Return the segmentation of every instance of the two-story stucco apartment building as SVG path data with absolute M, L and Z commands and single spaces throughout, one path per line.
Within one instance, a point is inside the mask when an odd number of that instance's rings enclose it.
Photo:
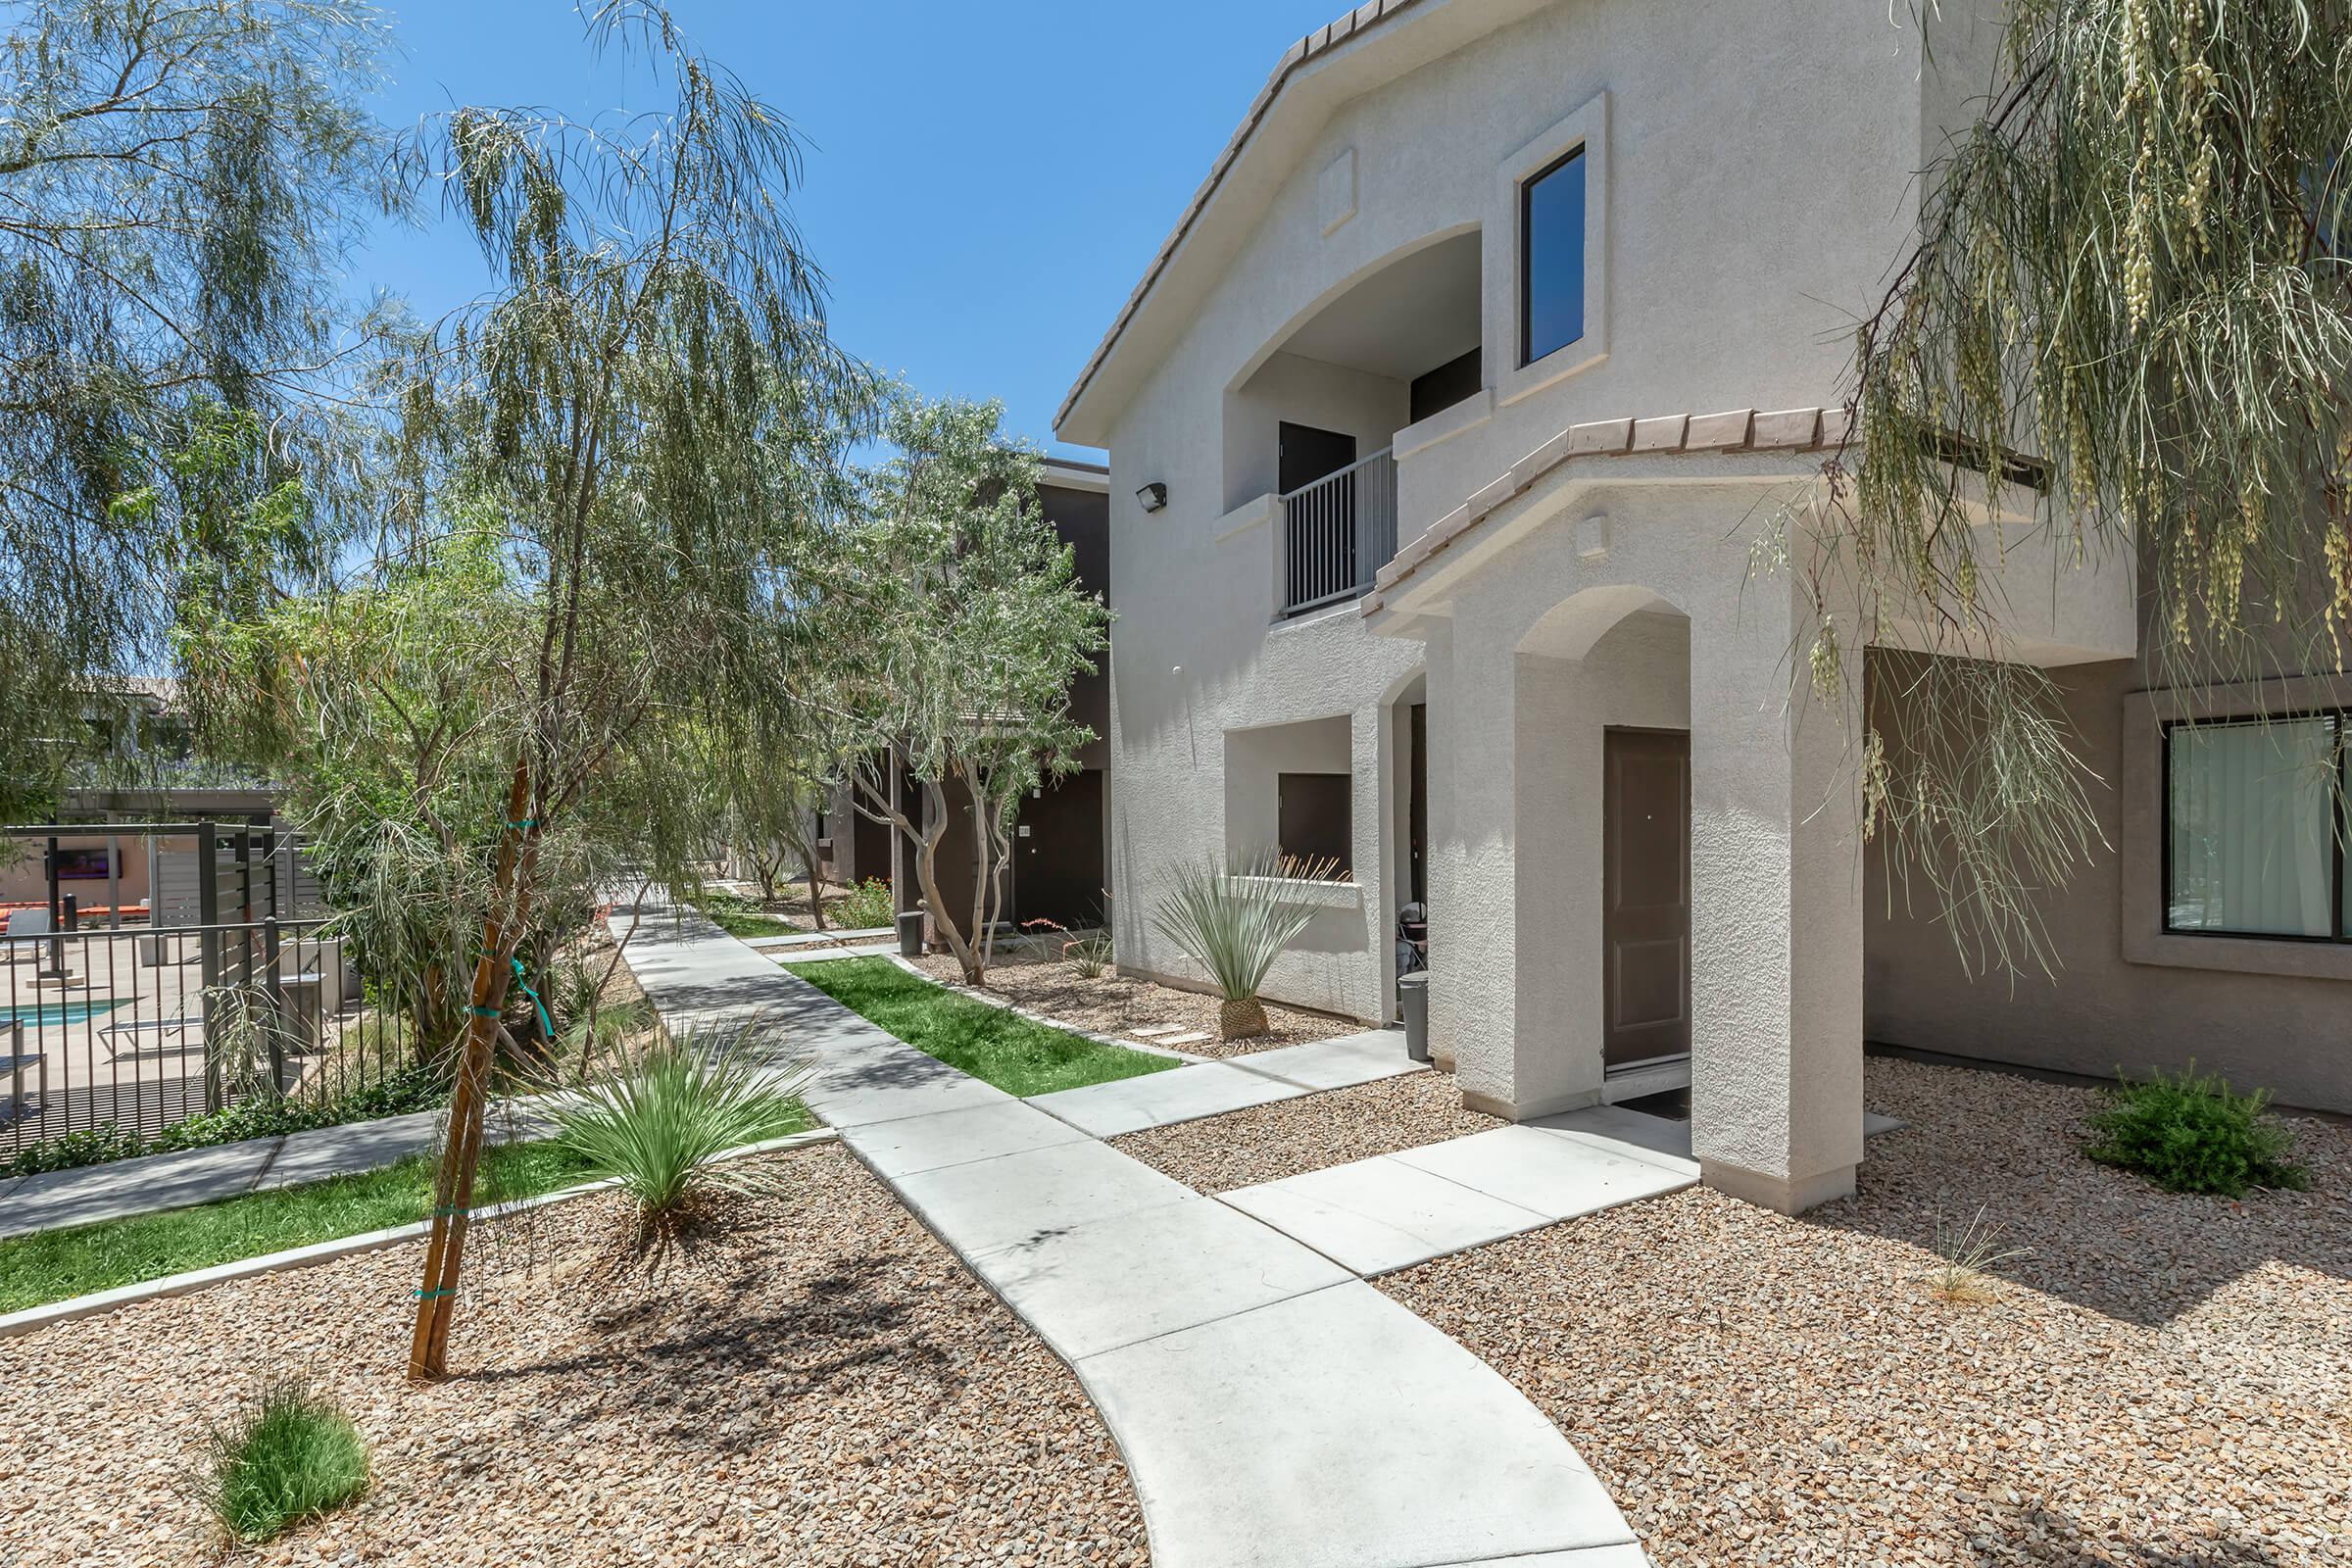
M 1430 906 L 1432 1044 L 1470 1105 L 1516 1119 L 1690 1085 L 1694 1151 L 1715 1186 L 1788 1210 L 1850 1192 L 1862 1152 L 1864 1040 L 2095 1071 L 2195 1058 L 2302 1104 L 2352 1106 L 2352 955 L 2332 835 L 2307 836 L 2311 800 L 2230 760 L 2243 737 L 2220 728 L 2164 752 L 2183 699 L 2145 696 L 2130 569 L 2052 572 L 2048 554 L 2011 541 L 2006 655 L 2057 672 L 2098 762 L 2112 856 L 2085 870 L 2058 912 L 2059 980 L 1970 980 L 1929 912 L 1891 908 L 1859 829 L 1852 758 L 1863 693 L 1825 703 L 1790 678 L 1807 541 L 1778 575 L 1752 571 L 1749 547 L 1849 434 L 1838 403 L 1855 321 L 1876 303 L 1920 211 L 1919 175 L 1989 79 L 1996 28 L 1947 2 L 1933 49 L 1876 0 L 1374 0 L 1288 52 L 1067 397 L 1058 434 L 1109 451 L 1114 625 L 1110 839 L 1121 964 L 1181 979 L 1186 967 L 1149 919 L 1169 864 L 1210 851 L 1336 854 L 1348 880 L 1294 887 L 1319 913 L 1267 989 L 1276 998 L 1369 1019 L 1391 1016 L 1398 906 Z M 2288 694 L 2316 711 L 2352 691 L 2323 679 Z M 2257 823 L 2232 851 L 2215 815 Z

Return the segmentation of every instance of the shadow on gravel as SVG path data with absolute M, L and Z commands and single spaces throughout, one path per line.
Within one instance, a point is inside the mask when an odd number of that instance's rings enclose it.
M 1984 1214 L 1984 1227 L 1998 1227 L 1994 1248 L 2023 1251 L 1988 1268 L 1992 1275 L 2124 1321 L 2150 1327 L 2166 1325 L 2250 1271 L 2274 1262 L 2352 1281 L 2352 1127 L 2308 1117 L 2291 1122 L 2313 1184 L 2307 1192 L 2256 1192 L 2241 1200 L 2167 1193 L 2131 1173 L 2096 1164 L 2082 1153 L 2097 1093 L 1982 1070 L 1874 1060 L 1872 1105 L 1904 1118 L 1909 1126 L 1870 1140 L 1856 1197 L 1810 1212 L 1806 1223 L 1911 1244 L 1933 1258 L 1939 1218 L 1949 1232 Z M 2310 1323 L 2278 1322 L 2278 1329 L 2326 1332 L 2316 1315 Z
M 469 1374 L 467 1382 L 543 1384 L 547 1396 L 532 1403 L 540 1439 L 575 1434 L 615 1419 L 682 1447 L 740 1453 L 770 1440 L 793 1422 L 793 1403 L 883 1377 L 908 1400 L 908 1424 L 919 1425 L 966 1387 L 952 1352 L 929 1340 L 921 1326 L 924 1298 L 893 1287 L 919 1260 L 890 1250 L 836 1260 L 828 1270 L 779 1291 L 772 1259 L 756 1250 L 736 1253 L 721 1270 L 700 1272 L 671 1293 L 661 1279 L 631 1284 L 642 1298 L 612 1303 L 597 1325 L 604 1333 L 594 1349 L 568 1356 Z M 564 1397 L 587 1390 L 593 1397 Z
M 2304 1559 L 2281 1557 L 2270 1544 L 2235 1535 L 2222 1535 L 2193 1543 L 2143 1543 L 2117 1538 L 2113 1530 L 2100 1524 L 2086 1528 L 2072 1512 L 2044 1506 L 1992 1509 L 1969 1525 L 1967 1533 L 1973 1557 L 1979 1565 L 2009 1567 L 2020 1562 L 2077 1562 L 2112 1568 L 2281 1568 Z

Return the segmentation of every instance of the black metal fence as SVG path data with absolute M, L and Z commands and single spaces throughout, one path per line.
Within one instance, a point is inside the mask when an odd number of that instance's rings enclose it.
M 107 1126 L 149 1140 L 175 1123 L 259 1097 L 280 1095 L 318 1103 L 389 1080 L 414 1058 L 399 1016 L 369 1004 L 344 943 L 329 933 L 290 838 L 266 827 L 202 823 L 55 825 L 5 830 L 40 845 L 45 899 L 13 904 L 0 930 L 0 1161 L 33 1145 Z M 96 891 L 91 860 L 75 860 L 69 841 L 104 838 L 110 902 L 84 912 L 85 895 L 63 891 L 71 878 Z M 144 865 L 122 865 L 124 841 L 141 846 Z M 124 884 L 148 889 L 143 902 L 129 902 Z

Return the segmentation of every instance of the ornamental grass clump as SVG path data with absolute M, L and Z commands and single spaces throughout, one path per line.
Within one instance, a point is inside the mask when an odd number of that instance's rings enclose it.
M 297 1522 L 323 1514 L 364 1493 L 368 1479 L 367 1444 L 354 1423 L 329 1400 L 313 1393 L 300 1378 L 285 1378 L 266 1386 L 235 1424 L 214 1429 L 209 1446 L 209 1472 L 204 1483 L 206 1503 L 224 1532 L 239 1543 L 254 1544 L 270 1540 Z
M 2090 1124 L 2095 1137 L 2084 1149 L 2089 1158 L 2141 1174 L 2171 1192 L 2240 1197 L 2253 1188 L 2302 1189 L 2310 1185 L 2307 1171 L 2289 1158 L 2294 1144 L 2290 1133 L 2266 1114 L 2269 1097 L 2265 1090 L 2237 1096 L 2219 1074 L 2196 1075 L 2193 1062 L 2180 1076 L 2169 1078 L 2156 1069 L 2144 1083 L 2125 1079 Z
M 1205 971 L 1223 1000 L 1219 1017 L 1221 1038 L 1232 1041 L 1267 1033 L 1270 1024 L 1258 995 L 1273 962 L 1312 920 L 1316 908 L 1281 886 L 1285 881 L 1333 879 L 1338 869 L 1336 861 L 1300 861 L 1262 851 L 1228 871 L 1213 858 L 1177 866 L 1172 889 L 1159 900 L 1153 910 L 1153 926 Z
M 764 1063 L 751 1047 L 754 1024 L 720 1035 L 688 1030 L 659 1044 L 628 1070 L 589 1089 L 558 1113 L 558 1141 L 580 1155 L 591 1177 L 613 1180 L 633 1201 L 619 1263 L 662 1264 L 722 1216 L 732 1200 L 758 1188 L 760 1179 L 747 1168 L 722 1166 L 718 1155 L 806 1129 L 810 1120 L 799 1094 L 809 1073 L 806 1062 Z

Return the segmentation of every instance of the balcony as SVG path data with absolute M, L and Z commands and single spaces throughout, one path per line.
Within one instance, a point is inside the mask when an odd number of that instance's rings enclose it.
M 1279 614 L 1287 619 L 1366 593 L 1379 569 L 1395 556 L 1397 546 L 1396 475 L 1392 447 L 1383 449 L 1276 498 L 1280 529 Z

